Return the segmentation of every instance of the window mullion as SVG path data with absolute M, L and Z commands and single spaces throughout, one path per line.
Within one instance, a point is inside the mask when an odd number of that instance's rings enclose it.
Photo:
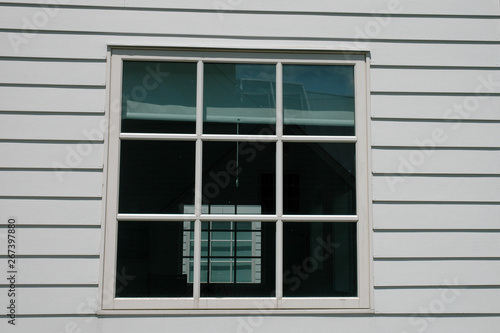
M 276 132 L 278 139 L 281 139 L 283 132 L 283 87 L 282 80 L 283 78 L 282 63 L 278 61 L 276 69 Z
M 201 137 L 203 126 L 203 62 L 198 60 L 197 67 L 197 80 L 196 103 L 196 134 L 198 138 L 196 142 L 195 175 L 195 214 L 197 218 L 195 224 L 194 241 L 195 239 L 194 250 L 193 275 L 193 296 L 197 307 L 199 306 L 201 273 L 201 226 L 202 222 L 199 220 L 202 210 L 202 149 L 203 149 Z
M 200 220 L 196 220 L 194 226 L 194 250 L 193 273 L 193 295 L 195 302 L 196 307 L 200 306 L 199 305 L 200 292 L 201 270 L 201 222 Z
M 196 103 L 196 134 L 199 138 L 203 131 L 203 91 L 204 69 L 204 63 L 200 60 L 197 64 L 197 80 Z
M 279 305 L 283 297 L 283 222 L 279 219 L 276 224 L 276 290 L 275 294 Z
M 282 217 L 283 213 L 283 144 L 282 140 L 283 132 L 283 86 L 282 81 L 283 77 L 282 72 L 282 63 L 278 61 L 276 71 L 276 134 L 278 139 L 276 149 L 276 213 L 278 217 Z M 276 270 L 275 274 L 276 278 L 276 289 L 275 293 L 278 304 L 282 301 L 283 293 L 283 222 L 279 219 L 276 223 Z

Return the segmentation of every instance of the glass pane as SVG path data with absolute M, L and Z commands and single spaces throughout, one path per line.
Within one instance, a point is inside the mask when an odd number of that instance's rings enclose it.
M 275 239 L 276 224 L 271 222 L 267 223 L 253 222 L 232 222 L 230 232 L 231 236 L 229 241 L 223 241 L 211 240 L 210 253 L 201 259 L 209 262 L 207 270 L 202 267 L 201 288 L 201 297 L 241 297 L 262 296 L 266 297 L 274 295 L 275 283 Z M 240 223 L 247 224 L 255 224 L 255 230 L 240 231 L 238 226 Z M 240 234 L 249 234 L 252 236 L 246 240 L 239 240 Z M 209 231 L 211 235 L 221 231 Z M 211 222 L 212 226 L 220 222 Z
M 209 273 L 208 266 L 208 259 L 204 258 L 202 258 L 201 261 L 201 283 L 207 283 L 208 281 L 208 271 Z
M 257 244 L 251 240 L 247 241 L 239 239 L 240 233 L 238 233 L 238 239 L 236 242 L 236 250 L 237 256 L 256 256 L 260 255 L 260 254 L 257 248 Z
M 283 97 L 284 119 L 284 134 L 309 135 L 354 135 L 354 66 L 312 65 L 283 65 Z
M 236 283 L 261 283 L 261 276 L 260 272 L 261 268 L 261 259 L 238 259 L 236 265 Z
M 340 215 L 356 215 L 355 150 L 355 144 L 333 143 L 284 143 L 284 214 Z
M 233 260 L 229 258 L 230 259 L 220 259 L 210 258 L 210 283 L 229 283 L 233 281 Z
M 352 297 L 357 296 L 357 270 L 356 247 L 356 223 L 350 223 L 310 222 L 306 223 L 294 222 L 286 222 L 283 226 L 283 265 L 283 291 L 285 297 Z
M 193 205 L 194 201 L 195 153 L 195 142 L 154 141 L 133 141 L 123 140 L 121 144 L 120 169 L 119 213 L 184 213 L 183 205 Z
M 204 142 L 203 151 L 203 173 L 202 196 L 203 203 L 211 214 L 275 214 L 275 181 L 276 159 L 275 155 L 276 147 L 275 143 L 247 142 Z M 222 205 L 226 209 L 221 209 Z
M 197 67 L 196 63 L 184 63 L 125 61 L 123 65 L 122 106 L 122 132 L 191 133 L 195 133 L 196 97 L 196 73 Z
M 233 246 L 232 241 L 218 241 L 212 240 L 211 243 L 211 256 L 218 256 L 227 257 L 232 256 L 233 251 L 232 250 Z
M 204 63 L 204 133 L 231 134 L 274 134 L 275 116 L 275 80 L 276 74 L 275 65 L 259 64 L 226 64 Z
M 118 223 L 117 266 L 116 297 L 192 297 L 192 284 L 188 284 L 187 271 L 188 261 L 184 260 L 188 254 L 184 241 L 189 237 L 183 230 L 183 222 L 149 222 L 123 221 Z

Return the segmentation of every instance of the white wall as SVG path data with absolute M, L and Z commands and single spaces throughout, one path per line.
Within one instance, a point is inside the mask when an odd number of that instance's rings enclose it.
M 500 325 L 500 69 L 500 6 L 497 0 L 386 1 L 212 0 L 90 0 L 32 1 L 0 1 L 0 225 L 0 270 L 6 272 L 5 226 L 10 215 L 18 219 L 19 254 L 18 319 L 14 330 L 4 317 L 0 318 L 0 331 L 52 333 L 67 332 L 195 332 L 301 332 L 306 330 L 317 332 L 497 332 Z M 374 296 L 375 313 L 362 315 L 157 317 L 150 318 L 96 317 L 101 235 L 104 151 L 102 127 L 106 100 L 106 54 L 108 45 L 365 50 L 371 53 L 371 124 L 373 204 Z M 7 304 L 6 279 L 0 281 L 0 308 Z

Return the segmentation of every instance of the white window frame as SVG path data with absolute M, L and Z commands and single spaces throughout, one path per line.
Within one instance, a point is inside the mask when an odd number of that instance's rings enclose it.
M 150 49 L 114 48 L 109 51 L 109 97 L 107 115 L 109 122 L 107 142 L 106 196 L 104 209 L 105 221 L 103 272 L 100 285 L 101 313 L 121 311 L 127 313 L 143 312 L 174 313 L 213 313 L 233 311 L 246 313 L 257 312 L 278 313 L 311 311 L 316 312 L 371 312 L 373 288 L 371 274 L 369 175 L 370 156 L 368 146 L 368 83 L 369 61 L 368 54 L 362 52 L 354 53 L 327 51 L 259 50 L 183 49 L 179 48 L 163 49 Z M 118 214 L 119 163 L 120 139 L 137 139 L 186 140 L 196 142 L 195 188 L 201 188 L 201 170 L 202 138 L 223 141 L 264 141 L 277 142 L 276 158 L 276 215 L 208 215 L 201 212 L 201 191 L 195 191 L 195 213 L 182 215 L 164 214 Z M 203 62 L 238 63 L 266 63 L 277 64 L 277 82 L 282 81 L 282 64 L 334 65 L 354 65 L 355 91 L 355 136 L 301 136 L 283 135 L 283 122 L 282 87 L 277 84 L 276 101 L 276 135 L 267 136 L 251 135 L 224 135 L 202 134 L 203 118 L 202 96 L 203 92 Z M 115 298 L 117 233 L 118 221 L 195 221 L 195 266 L 192 298 Z M 245 297 L 229 298 L 200 297 L 201 221 L 261 221 L 265 223 L 276 222 L 276 297 L 249 298 Z M 283 270 L 283 224 L 291 221 L 310 222 L 344 222 L 357 224 L 357 297 L 282 297 Z M 168 134 L 140 133 L 120 134 L 123 60 L 190 62 L 197 62 L 197 85 L 196 134 Z M 283 215 L 283 181 L 282 177 L 283 159 L 283 142 L 309 142 L 356 143 L 356 191 L 357 215 Z

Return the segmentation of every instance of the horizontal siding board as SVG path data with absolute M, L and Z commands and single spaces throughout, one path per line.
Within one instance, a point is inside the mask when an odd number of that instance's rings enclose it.
M 467 313 L 488 314 L 498 314 L 500 307 L 500 289 L 466 289 L 450 287 L 451 288 L 433 289 L 390 289 L 376 290 L 375 293 L 376 306 L 375 310 L 377 314 L 386 313 L 420 313 L 459 314 Z
M 221 36 L 269 36 L 288 38 L 341 38 L 364 39 L 400 39 L 423 40 L 464 40 L 497 41 L 500 28 L 496 20 L 475 18 L 384 17 L 387 21 L 380 23 L 372 16 L 357 17 L 353 16 L 302 15 L 298 26 L 297 15 L 277 14 L 259 15 L 244 13 L 225 13 L 223 19 L 216 13 L 152 11 L 134 10 L 118 10 L 113 12 L 113 20 L 109 20 L 110 10 L 77 8 L 60 8 L 40 30 L 87 32 L 99 32 L 184 35 L 200 35 L 200 30 L 204 35 Z M 44 9 L 33 7 L 27 8 L 6 6 L 2 10 L 2 17 L 0 21 L 0 29 L 11 29 L 22 30 L 26 28 L 20 17 L 34 17 Z M 373 33 L 370 29 L 374 24 L 378 27 Z M 384 28 L 382 24 L 390 26 Z
M 12 217 L 15 218 L 17 225 L 69 225 L 73 226 L 78 225 L 96 225 L 100 224 L 101 218 L 101 210 L 102 202 L 99 200 L 82 200 L 48 199 L 0 199 L 0 224 L 7 224 L 7 220 Z
M 104 112 L 105 98 L 105 89 L 67 88 L 57 87 L 16 87 L 0 86 L 0 111 L 14 111 L 59 112 Z
M 105 82 L 106 64 L 103 62 L 77 62 L 73 61 L 69 62 L 61 61 L 32 61 L 0 60 L 0 84 L 27 84 L 50 85 L 73 85 L 104 86 Z
M 107 45 L 127 45 L 197 47 L 228 47 L 228 41 L 232 47 L 238 47 L 246 49 L 259 48 L 273 49 L 278 48 L 299 48 L 341 50 L 370 50 L 372 65 L 408 66 L 462 66 L 495 67 L 500 65 L 500 53 L 497 44 L 468 44 L 464 43 L 452 44 L 428 43 L 416 42 L 412 43 L 365 41 L 355 39 L 351 41 L 329 41 L 327 45 L 324 41 L 318 41 L 305 39 L 300 41 L 300 45 L 284 40 L 248 39 L 220 39 L 212 38 L 206 39 L 193 37 L 187 38 L 155 36 L 157 37 L 140 36 L 92 35 L 76 34 L 0 32 L 0 43 L 6 46 L 0 49 L 0 57 L 14 57 L 18 56 L 38 58 L 98 59 L 104 60 L 106 57 Z
M 458 15 L 491 15 L 498 14 L 498 3 L 493 0 L 482 0 L 472 3 L 467 0 L 442 0 L 437 3 L 430 0 L 421 0 L 417 2 L 410 0 L 404 0 L 389 2 L 385 0 L 359 1 L 354 2 L 350 1 L 327 3 L 317 0 L 306 3 L 299 1 L 273 1 L 257 0 L 249 2 L 243 1 L 225 1 L 215 2 L 211 0 L 192 0 L 188 2 L 181 2 L 173 0 L 85 0 L 46 0 L 45 4 L 59 5 L 88 6 L 129 7 L 165 9 L 185 9 L 214 10 L 218 11 L 227 10 L 250 11 L 288 11 L 305 13 L 310 12 L 318 12 L 363 13 L 405 14 Z M 32 0 L 9 0 L 2 3 L 27 4 L 40 4 Z
M 355 316 L 304 316 L 300 315 L 288 316 L 276 316 L 272 315 L 263 317 L 249 315 L 245 316 L 204 316 L 202 320 L 195 320 L 189 316 L 176 316 L 129 318 L 102 318 L 102 326 L 103 332 L 116 333 L 131 333 L 140 331 L 146 327 L 158 328 L 158 332 L 165 327 L 174 327 L 176 332 L 204 332 L 208 326 L 214 331 L 223 332 L 248 332 L 271 333 L 279 331 L 292 333 L 307 332 L 327 333 L 332 331 L 332 327 L 335 327 L 335 332 L 378 333 L 397 332 L 417 333 L 422 331 L 423 324 L 426 324 L 425 333 L 441 333 L 445 332 L 464 333 L 469 333 L 484 327 L 481 333 L 497 332 L 489 326 L 496 326 L 500 318 L 428 318 L 424 318 L 418 321 L 410 321 L 411 317 L 376 317 L 372 315 L 365 316 L 361 315 Z M 253 329 L 258 326 L 258 330 Z
M 47 314 L 95 314 L 97 306 L 97 287 L 66 287 L 50 288 L 31 287 L 27 288 L 17 288 L 16 302 L 17 306 L 16 313 L 18 315 L 38 314 L 42 315 Z M 7 304 L 8 300 L 6 287 L 0 287 L 0 300 L 3 304 Z M 17 318 L 17 322 L 20 326 L 23 318 Z
M 433 147 L 470 147 L 477 148 L 481 147 L 490 148 L 496 148 L 500 147 L 500 134 L 498 123 L 449 122 L 429 121 L 422 122 L 414 121 L 386 121 L 379 120 L 371 122 L 372 142 L 372 146 L 413 147 L 421 147 L 425 152 L 426 156 L 433 153 Z
M 492 202 L 496 202 L 500 201 L 500 177 L 470 177 L 420 176 L 404 176 L 398 175 L 388 176 L 377 176 L 373 178 L 373 200 L 378 201 L 441 201 Z
M 54 34 L 52 33 L 45 34 L 36 32 L 0 32 L 0 43 L 5 46 L 0 49 L 0 57 L 17 57 L 40 58 L 90 59 L 99 60 L 106 60 L 107 41 L 114 38 L 109 36 L 95 35 Z
M 54 168 L 55 164 L 59 168 L 84 168 L 101 169 L 103 166 L 104 152 L 104 144 L 92 142 L 72 143 L 46 143 L 16 142 L 0 142 L 0 154 L 2 157 L 0 164 L 0 168 Z
M 400 66 L 434 66 L 481 67 L 498 67 L 500 63 L 500 52 L 496 44 L 490 44 L 444 43 L 433 43 L 411 42 L 413 43 L 397 42 L 390 43 L 382 42 L 371 42 L 361 43 L 357 41 L 352 42 L 352 48 L 363 45 L 371 51 L 371 65 Z M 351 44 L 348 41 L 347 45 Z
M 0 182 L 2 185 L 0 188 L 0 196 L 11 197 L 82 197 L 99 198 L 102 194 L 102 172 L 67 171 L 59 170 L 53 171 L 4 171 L 0 172 Z
M 400 204 L 388 204 L 375 202 L 373 206 L 373 224 L 375 229 L 394 229 L 398 230 L 403 229 L 500 229 L 500 222 L 498 218 L 500 215 L 500 205 L 495 204 L 489 205 L 467 204 Z
M 94 314 L 82 315 L 77 316 L 74 314 L 70 314 L 70 316 L 66 315 L 62 316 L 51 316 L 27 317 L 17 318 L 16 323 L 17 331 L 22 332 L 53 333 L 95 333 L 102 332 L 99 326 L 100 322 Z M 0 331 L 5 332 L 16 332 L 8 322 L 7 319 L 0 321 Z
M 40 115 L 26 114 L 28 115 L 18 114 L 0 114 L 0 139 L 9 140 L 78 140 L 83 142 L 94 141 L 102 141 L 104 137 L 103 132 L 105 125 L 104 116 L 100 115 Z
M 377 95 L 375 94 L 371 96 L 371 108 L 372 116 L 376 118 L 395 118 L 418 119 L 441 119 L 448 120 L 452 122 L 460 122 L 466 120 L 500 120 L 500 96 L 477 96 L 473 94 L 466 96 L 409 95 L 405 96 L 397 95 Z
M 500 71 L 488 69 L 428 69 L 380 68 L 372 68 L 371 73 L 371 88 L 373 92 L 408 92 L 433 93 L 437 92 L 446 93 L 500 93 Z
M 428 156 L 420 150 L 388 149 L 372 149 L 372 168 L 374 173 L 397 173 L 402 175 L 407 174 L 475 174 L 500 174 L 500 150 L 435 150 Z
M 343 316 L 266 316 L 262 318 L 255 316 L 203 316 L 203 320 L 194 320 L 192 316 L 108 316 L 93 317 L 89 316 L 64 316 L 59 317 L 47 316 L 18 318 L 16 325 L 23 332 L 52 333 L 70 333 L 74 332 L 83 333 L 132 333 L 141 332 L 146 329 L 151 332 L 159 332 L 164 331 L 166 327 L 178 333 L 204 332 L 208 326 L 212 331 L 223 332 L 250 332 L 254 331 L 250 325 L 258 322 L 258 332 L 271 333 L 278 331 L 285 331 L 291 333 L 298 333 L 306 331 L 313 331 L 319 333 L 325 333 L 333 331 L 330 327 L 334 326 L 336 332 L 376 333 L 387 333 L 390 326 L 392 332 L 418 333 L 424 331 L 428 333 L 441 333 L 445 332 L 462 333 L 478 332 L 485 333 L 497 333 L 500 325 L 500 317 L 460 316 L 449 317 L 401 316 L 375 316 L 371 315 Z M 13 326 L 8 324 L 6 320 L 1 320 L 0 325 L 1 332 L 10 332 Z
M 461 286 L 500 286 L 500 260 L 463 260 L 403 261 L 381 261 L 379 260 L 374 262 L 374 282 L 375 286 L 391 287 L 420 286 L 446 286 L 456 279 L 456 283 Z
M 100 229 L 96 228 L 17 228 L 15 235 L 17 240 L 16 245 L 16 255 L 98 255 L 100 243 Z M 5 245 L 7 237 L 7 228 L 0 228 L 0 242 Z M 0 255 L 6 255 L 8 246 L 1 246 L 0 251 Z M 18 260 L 21 262 L 22 258 Z
M 18 278 L 16 284 L 22 288 L 22 285 L 86 285 L 97 284 L 99 267 L 99 259 L 73 258 L 18 258 L 17 265 Z M 1 260 L 0 266 L 4 272 L 9 271 L 7 264 L 7 260 Z M 8 284 L 5 280 L 4 284 Z
M 374 256 L 377 258 L 498 258 L 500 253 L 500 232 L 374 232 Z

